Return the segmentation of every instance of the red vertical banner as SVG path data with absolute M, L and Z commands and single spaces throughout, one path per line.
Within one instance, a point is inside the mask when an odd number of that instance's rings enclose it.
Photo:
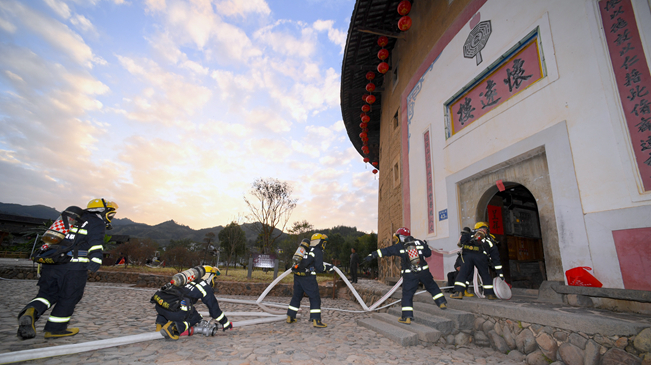
M 599 3 L 605 36 L 625 118 L 630 136 L 637 164 L 645 191 L 651 191 L 651 78 L 632 5 L 630 0 L 603 0 Z
M 502 235 L 504 234 L 504 230 L 502 216 L 502 208 L 498 206 L 488 205 L 487 208 L 489 223 L 488 221 L 490 233 L 495 234 Z
M 431 154 L 429 130 L 424 133 L 424 145 L 425 159 L 427 195 L 428 224 L 428 233 L 435 233 L 434 204 L 432 176 Z

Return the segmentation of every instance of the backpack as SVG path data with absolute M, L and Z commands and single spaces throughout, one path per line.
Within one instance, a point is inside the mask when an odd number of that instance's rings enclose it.
M 151 297 L 150 302 L 155 304 L 167 310 L 174 312 L 181 311 L 179 310 L 189 311 L 193 308 L 189 301 L 186 301 L 180 288 L 170 284 L 166 284 Z M 185 309 L 181 308 L 185 306 Z
M 67 254 L 75 249 L 74 256 L 77 257 L 78 252 L 76 235 L 72 235 L 68 238 L 71 230 L 76 232 L 76 228 L 82 226 L 86 222 L 81 220 L 81 216 L 84 212 L 80 207 L 72 206 L 64 210 L 56 221 L 51 226 L 42 237 L 43 245 L 31 255 L 31 260 L 37 263 L 46 264 L 63 264 L 69 262 L 73 256 Z

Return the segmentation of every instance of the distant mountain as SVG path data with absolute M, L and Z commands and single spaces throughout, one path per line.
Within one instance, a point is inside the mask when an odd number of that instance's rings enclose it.
M 0 203 L 0 213 L 23 216 L 37 218 L 50 219 L 54 220 L 58 218 L 60 211 L 54 208 L 49 207 L 42 205 L 25 206 L 18 204 L 14 204 Z M 65 206 L 62 210 L 66 208 Z

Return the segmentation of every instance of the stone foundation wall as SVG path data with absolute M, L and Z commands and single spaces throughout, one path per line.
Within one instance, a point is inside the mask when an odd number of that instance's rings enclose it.
M 651 364 L 651 328 L 644 329 L 635 336 L 624 337 L 601 334 L 590 335 L 580 332 L 572 332 L 539 324 L 526 323 L 505 318 L 475 314 L 473 330 L 454 331 L 446 336 L 442 336 L 437 345 L 464 346 L 474 342 L 477 346 L 489 347 L 506 354 L 515 361 L 524 361 L 530 365 L 546 365 L 575 364 L 594 365 Z M 384 293 L 372 290 L 358 289 L 359 295 L 369 306 L 382 297 Z M 339 297 L 358 302 L 347 288 L 341 288 L 338 293 Z

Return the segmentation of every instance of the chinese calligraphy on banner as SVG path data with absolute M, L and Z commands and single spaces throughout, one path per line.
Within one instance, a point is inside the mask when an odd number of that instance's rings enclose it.
M 498 235 L 504 235 L 504 230 L 502 216 L 502 208 L 498 206 L 488 205 L 487 208 L 489 223 L 488 221 L 490 232 Z
M 432 177 L 431 154 L 429 130 L 424 133 L 425 164 L 426 170 L 426 174 L 427 198 L 428 220 L 428 233 L 434 233 L 435 229 L 434 223 L 435 221 L 434 215 L 433 188 Z
M 496 69 L 475 86 L 456 100 L 449 108 L 449 113 L 451 118 L 452 134 L 455 134 L 501 104 L 543 77 L 543 70 L 540 60 L 537 38 L 535 38 L 523 48 Z
M 605 35 L 627 125 L 634 151 L 637 164 L 645 191 L 651 190 L 651 77 L 641 40 L 632 6 L 630 0 L 608 0 L 599 2 Z

